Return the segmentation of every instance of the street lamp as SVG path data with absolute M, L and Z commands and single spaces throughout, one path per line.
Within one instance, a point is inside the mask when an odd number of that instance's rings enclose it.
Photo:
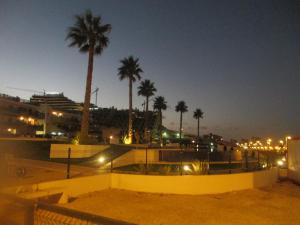
M 286 136 L 285 139 L 285 149 L 287 150 L 288 139 L 289 140 L 293 139 L 291 137 L 291 136 Z

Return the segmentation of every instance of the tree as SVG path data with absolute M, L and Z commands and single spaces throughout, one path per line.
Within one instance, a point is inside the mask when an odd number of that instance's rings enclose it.
M 164 97 L 163 96 L 159 96 L 155 98 L 153 108 L 158 111 L 159 121 L 159 128 L 160 144 L 162 140 L 162 110 L 166 110 L 167 108 L 167 102 L 166 102 Z
M 179 137 L 181 141 L 182 135 L 182 117 L 183 113 L 184 113 L 188 111 L 188 108 L 185 102 L 183 101 L 179 101 L 177 105 L 176 106 L 175 110 L 176 112 L 180 112 L 180 132 L 179 130 L 180 134 Z
M 148 130 L 148 113 L 149 97 L 153 96 L 155 91 L 157 91 L 155 87 L 154 88 L 154 83 L 147 79 L 141 82 L 139 87 L 138 88 L 138 95 L 141 95 L 145 97 L 146 99 L 146 103 L 145 101 L 146 106 L 145 115 L 144 134 L 145 139 L 148 143 L 149 139 Z
M 203 114 L 204 114 L 202 110 L 198 108 L 194 111 L 194 115 L 193 116 L 196 120 L 197 118 L 197 142 L 199 142 L 199 140 L 200 134 L 199 136 L 200 130 L 200 118 L 203 118 Z
M 111 24 L 103 24 L 102 20 L 100 16 L 94 16 L 90 10 L 87 10 L 84 14 L 75 16 L 75 22 L 74 26 L 70 27 L 67 34 L 66 39 L 71 41 L 68 47 L 78 47 L 80 52 L 84 53 L 88 53 L 88 64 L 85 95 L 83 111 L 81 124 L 80 141 L 83 142 L 87 141 L 88 137 L 89 125 L 89 113 L 91 94 L 94 55 L 101 55 L 103 49 L 107 47 L 109 43 L 109 40 L 107 36 L 111 30 Z
M 129 110 L 128 129 L 128 142 L 131 143 L 132 141 L 132 83 L 136 81 L 141 79 L 141 75 L 139 74 L 143 73 L 143 71 L 140 66 L 139 63 L 139 59 L 132 56 L 130 56 L 120 61 L 122 65 L 118 69 L 119 73 L 118 74 L 121 81 L 125 79 L 129 79 Z

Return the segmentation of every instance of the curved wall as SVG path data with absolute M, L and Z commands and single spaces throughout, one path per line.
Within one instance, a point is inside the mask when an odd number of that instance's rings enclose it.
M 269 170 L 235 174 L 213 175 L 202 175 L 196 176 L 192 175 L 176 176 L 157 176 L 143 175 L 121 174 L 111 174 L 111 188 L 114 188 L 142 192 L 162 193 L 175 194 L 211 194 L 242 190 L 267 186 L 274 184 L 277 180 L 278 173 L 277 168 L 272 168 Z

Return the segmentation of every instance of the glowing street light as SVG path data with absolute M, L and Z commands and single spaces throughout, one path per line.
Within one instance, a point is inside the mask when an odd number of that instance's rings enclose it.
M 290 136 L 286 136 L 285 139 L 285 148 L 287 151 L 288 140 L 291 140 L 293 138 Z
M 184 165 L 183 167 L 184 171 L 190 171 L 190 167 L 188 165 Z
M 167 132 L 165 131 L 164 133 L 163 131 L 163 135 L 162 133 L 163 137 L 167 137 Z
M 98 157 L 98 162 L 101 163 L 102 163 L 106 160 L 105 159 L 102 155 L 99 159 Z

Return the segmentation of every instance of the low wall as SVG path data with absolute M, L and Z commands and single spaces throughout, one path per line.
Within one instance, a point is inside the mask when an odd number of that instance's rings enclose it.
M 68 149 L 71 148 L 71 158 L 87 158 L 92 156 L 98 153 L 103 151 L 109 147 L 109 145 L 82 145 L 62 144 L 51 144 L 50 153 L 50 158 L 67 158 L 68 156 Z
M 178 194 L 211 194 L 242 190 L 272 185 L 277 181 L 277 168 L 271 168 L 273 169 L 262 171 L 236 174 L 214 175 L 203 175 L 195 176 L 191 175 L 179 176 L 158 176 L 140 175 L 118 174 L 112 174 L 111 183 L 111 188 L 123 189 L 126 190 L 144 192 Z
M 111 185 L 111 178 L 110 174 L 102 174 L 100 175 L 90 176 L 68 179 L 58 180 L 47 182 L 43 182 L 35 184 L 19 186 L 20 187 L 13 187 L 6 189 L 5 193 L 11 194 L 15 193 L 22 197 L 32 199 L 56 194 L 61 193 L 68 197 L 76 197 L 83 194 L 91 192 L 99 191 L 109 189 Z
M 99 191 L 111 188 L 141 192 L 174 194 L 188 194 L 193 195 L 222 193 L 269 186 L 277 182 L 278 176 L 278 172 L 277 168 L 271 168 L 273 169 L 263 171 L 235 174 L 213 175 L 203 175 L 165 176 L 136 175 L 128 174 L 104 174 L 92 176 L 46 182 L 26 186 L 22 186 L 14 190 L 21 196 L 27 198 L 36 198 L 61 193 L 68 198 L 70 197 L 74 197 L 91 192 Z M 63 204 L 65 201 L 61 201 Z
M 292 140 L 288 141 L 288 161 L 287 159 L 288 165 L 288 178 L 292 180 L 297 183 L 300 183 L 300 138 L 293 138 Z

